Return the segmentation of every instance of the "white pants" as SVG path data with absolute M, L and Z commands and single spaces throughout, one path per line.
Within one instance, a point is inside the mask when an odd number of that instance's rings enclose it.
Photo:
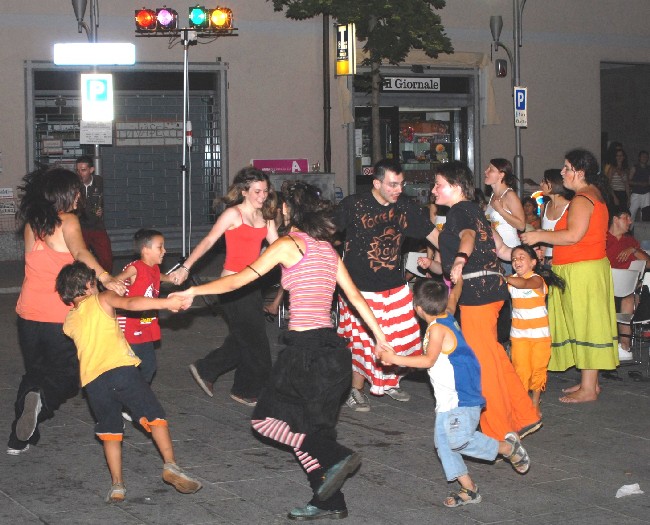
M 635 216 L 637 212 L 645 207 L 650 206 L 650 192 L 643 194 L 632 193 L 630 199 L 630 212 L 633 223 L 635 220 Z M 638 221 L 641 222 L 641 216 Z

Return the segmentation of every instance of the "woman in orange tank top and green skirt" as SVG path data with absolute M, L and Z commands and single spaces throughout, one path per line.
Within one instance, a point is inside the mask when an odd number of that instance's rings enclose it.
M 554 231 L 538 231 L 521 234 L 522 241 L 531 245 L 541 242 L 554 245 L 553 271 L 567 282 L 565 292 L 552 288 L 549 294 L 549 315 L 552 339 L 552 352 L 548 369 L 552 371 L 563 371 L 573 366 L 581 370 L 581 380 L 579 384 L 564 390 L 560 402 L 577 403 L 597 400 L 600 390 L 598 382 L 598 371 L 615 369 L 618 364 L 616 319 L 611 268 L 605 252 L 605 243 L 608 224 L 608 211 L 605 199 L 609 194 L 606 181 L 593 154 L 585 150 L 577 149 L 566 153 L 562 174 L 564 186 L 577 192 L 566 213 L 557 223 Z

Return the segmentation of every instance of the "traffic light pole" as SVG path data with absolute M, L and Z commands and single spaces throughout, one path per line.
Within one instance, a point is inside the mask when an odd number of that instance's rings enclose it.
M 182 31 L 183 59 L 183 128 L 182 141 L 183 142 L 181 171 L 182 181 L 182 255 L 184 259 L 187 255 L 186 235 L 187 205 L 187 198 L 190 173 L 188 169 L 187 156 L 188 151 L 191 147 L 191 130 L 188 125 L 189 91 L 189 45 L 197 45 L 197 37 L 196 32 L 185 28 L 180 30 Z

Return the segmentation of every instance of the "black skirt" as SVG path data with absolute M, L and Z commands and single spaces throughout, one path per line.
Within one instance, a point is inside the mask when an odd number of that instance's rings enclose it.
M 288 331 L 285 335 L 286 348 L 281 351 L 273 367 L 267 386 L 262 390 L 252 417 L 253 420 L 262 420 L 268 417 L 284 421 L 288 424 L 293 432 L 308 434 L 329 430 L 335 427 L 342 401 L 349 395 L 352 376 L 352 359 L 345 340 L 337 335 L 334 329 L 324 328 L 306 331 Z

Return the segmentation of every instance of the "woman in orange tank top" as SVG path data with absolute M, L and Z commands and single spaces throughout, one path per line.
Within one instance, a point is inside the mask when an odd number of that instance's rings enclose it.
M 105 287 L 121 294 L 125 291 L 124 285 L 109 275 L 110 269 L 103 269 L 84 243 L 78 218 L 75 212 L 83 183 L 74 172 L 59 167 L 39 170 L 29 174 L 23 180 L 22 192 L 17 215 L 24 235 L 25 253 L 25 276 L 16 308 L 19 344 L 26 370 L 20 383 L 15 404 L 15 415 L 8 443 L 7 454 L 17 455 L 28 450 L 30 444 L 36 444 L 41 436 L 37 424 L 52 417 L 59 406 L 78 392 L 79 378 L 77 354 L 74 344 L 63 333 L 63 323 L 70 307 L 63 304 L 55 289 L 55 280 L 60 268 L 76 260 L 81 261 L 94 270 Z
M 581 380 L 579 384 L 564 390 L 565 395 L 560 398 L 560 402 L 571 403 L 595 401 L 599 396 L 598 371 L 614 369 L 618 364 L 616 319 L 611 268 L 605 252 L 605 245 L 608 222 L 608 211 L 605 199 L 609 194 L 607 181 L 600 171 L 594 155 L 585 150 L 577 149 L 566 153 L 562 174 L 564 186 L 576 193 L 566 213 L 557 223 L 554 231 L 537 231 L 524 233 L 521 237 L 524 243 L 532 245 L 542 242 L 553 245 L 553 271 L 565 280 L 566 288 L 563 293 L 552 289 L 549 295 L 549 313 L 552 341 L 552 353 L 548 369 L 552 371 L 563 371 L 573 366 L 581 370 Z

